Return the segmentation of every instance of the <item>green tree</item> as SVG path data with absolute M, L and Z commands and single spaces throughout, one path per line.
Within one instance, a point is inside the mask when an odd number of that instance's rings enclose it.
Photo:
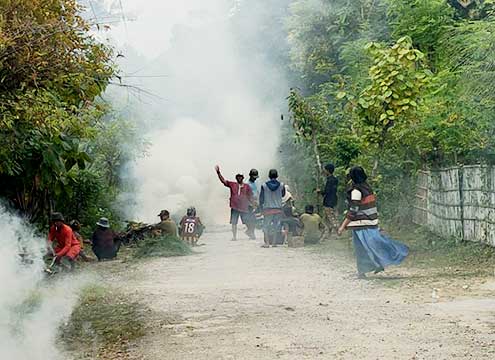
M 417 109 L 431 74 L 423 62 L 424 56 L 419 50 L 413 48 L 411 38 L 404 37 L 391 47 L 387 47 L 374 43 L 367 45 L 375 64 L 369 69 L 369 77 L 370 83 L 359 95 L 355 100 L 352 96 L 350 98 L 354 103 L 358 121 L 354 126 L 357 131 L 363 134 L 364 138 L 369 144 L 378 146 L 380 151 L 385 147 L 389 132 L 394 128 L 399 129 L 410 126 L 411 122 L 417 121 Z M 345 97 L 346 93 L 339 93 L 336 97 Z
M 84 170 L 90 159 L 85 145 L 96 135 L 96 127 L 103 115 L 103 110 L 94 99 L 103 92 L 115 72 L 110 49 L 96 41 L 90 34 L 90 25 L 78 15 L 80 8 L 75 0 L 0 1 L 0 180 L 4 185 L 0 193 L 9 199 L 32 220 L 39 219 L 51 211 L 56 199 L 71 192 L 71 179 L 74 175 L 74 169 Z

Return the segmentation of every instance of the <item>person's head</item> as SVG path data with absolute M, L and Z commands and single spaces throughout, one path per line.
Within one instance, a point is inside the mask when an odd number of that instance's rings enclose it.
M 192 216 L 196 216 L 196 209 L 193 207 L 189 207 L 187 210 L 186 214 L 191 217 Z
M 79 221 L 77 220 L 73 220 L 70 222 L 70 226 L 72 230 L 77 232 L 80 231 L 81 227 L 81 225 Z
M 169 219 L 170 215 L 169 211 L 167 210 L 162 210 L 158 215 L 162 221 Z
M 259 178 L 259 174 L 257 169 L 251 169 L 249 173 L 250 180 L 253 181 L 254 181 Z
M 312 205 L 306 205 L 305 208 L 305 213 L 309 214 L 313 214 L 314 212 L 314 206 Z
M 244 175 L 240 174 L 238 174 L 235 176 L 237 183 L 242 184 L 244 180 Z
M 367 176 L 364 169 L 360 166 L 356 166 L 350 169 L 349 176 L 354 184 L 361 184 L 367 181 Z
M 64 223 L 64 219 L 63 215 L 59 212 L 55 212 L 51 214 L 51 222 L 56 228 L 60 228 Z
M 328 164 L 324 166 L 324 172 L 326 176 L 333 175 L 335 168 L 334 164 L 330 163 L 328 163 Z
M 278 178 L 278 171 L 275 169 L 271 169 L 270 171 L 269 169 L 269 173 L 268 175 L 270 180 L 274 180 Z
M 99 219 L 99 220 L 96 224 L 99 228 L 104 229 L 108 229 L 110 228 L 110 224 L 108 218 L 103 217 Z

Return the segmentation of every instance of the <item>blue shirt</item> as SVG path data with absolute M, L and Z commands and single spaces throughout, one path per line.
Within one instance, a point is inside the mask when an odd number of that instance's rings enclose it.
M 255 198 L 257 202 L 258 200 L 259 194 L 256 182 L 255 180 L 254 182 L 248 181 L 248 185 L 249 185 L 252 191 L 254 199 Z

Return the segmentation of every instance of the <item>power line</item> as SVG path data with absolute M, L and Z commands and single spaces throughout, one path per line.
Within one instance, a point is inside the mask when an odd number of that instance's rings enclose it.
M 127 25 L 126 16 L 124 10 L 123 3 L 122 5 L 122 0 L 119 0 L 119 4 L 121 12 L 122 18 L 123 24 L 124 22 L 124 27 L 126 35 L 127 39 L 128 37 L 128 29 Z
M 125 78 L 166 78 L 170 76 L 168 75 L 123 75 L 120 77 Z
M 99 20 L 94 7 L 93 4 L 92 0 L 89 0 L 89 4 L 92 12 L 94 16 L 95 22 L 96 20 L 97 25 L 96 25 L 99 30 L 99 26 L 98 24 Z

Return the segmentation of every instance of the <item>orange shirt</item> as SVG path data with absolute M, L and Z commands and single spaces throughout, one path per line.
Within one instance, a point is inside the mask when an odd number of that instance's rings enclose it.
M 78 240 L 75 236 L 71 228 L 67 225 L 63 224 L 58 230 L 52 225 L 49 232 L 48 239 L 50 242 L 57 241 L 57 243 L 54 249 L 56 257 L 61 257 L 66 255 L 70 250 L 71 248 L 76 246 L 80 249 L 80 244 Z

